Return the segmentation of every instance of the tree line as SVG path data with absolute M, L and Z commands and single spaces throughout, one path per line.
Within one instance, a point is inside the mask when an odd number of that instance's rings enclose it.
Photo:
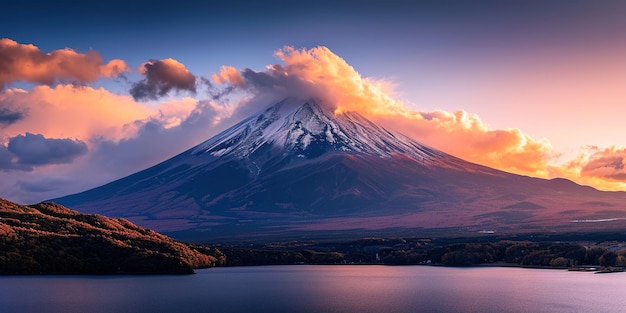
M 384 264 L 394 265 L 423 264 L 430 263 L 454 266 L 465 266 L 498 263 L 505 263 L 526 266 L 557 267 L 573 267 L 587 265 L 594 265 L 607 267 L 626 266 L 626 249 L 615 251 L 607 247 L 595 246 L 585 246 L 576 243 L 515 241 L 501 241 L 493 243 L 465 243 L 431 247 L 416 246 L 410 249 L 384 249 L 379 252 L 379 259 Z

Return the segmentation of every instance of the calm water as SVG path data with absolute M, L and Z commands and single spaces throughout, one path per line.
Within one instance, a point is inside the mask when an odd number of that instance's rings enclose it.
M 266 266 L 260 267 L 215 268 L 197 271 L 196 275 L 178 276 L 0 276 L 0 312 L 624 312 L 626 308 L 626 273 L 599 274 L 550 270 L 507 268 L 455 268 L 412 266 L 402 267 L 373 266 Z

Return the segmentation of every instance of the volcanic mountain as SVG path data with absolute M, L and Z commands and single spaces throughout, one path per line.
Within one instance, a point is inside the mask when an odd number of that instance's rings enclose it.
M 460 233 L 492 232 L 528 232 L 589 230 L 622 227 L 626 224 L 626 192 L 603 192 L 562 179 L 547 180 L 511 174 L 468 162 L 421 144 L 411 139 L 384 129 L 355 112 L 335 114 L 332 108 L 311 100 L 306 101 L 288 98 L 253 115 L 201 144 L 155 166 L 97 188 L 53 200 L 79 211 L 129 219 L 135 223 L 185 240 L 206 241 L 264 238 L 313 238 L 343 234 L 366 236 L 383 233 L 414 234 L 430 230 Z

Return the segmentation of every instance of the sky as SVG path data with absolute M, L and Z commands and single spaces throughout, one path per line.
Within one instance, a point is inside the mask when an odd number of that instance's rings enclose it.
M 33 203 L 89 189 L 157 164 L 207 139 L 253 113 L 288 96 L 320 99 L 335 106 L 336 112 L 357 111 L 382 126 L 469 161 L 519 174 L 544 178 L 562 177 L 603 190 L 626 190 L 624 118 L 626 114 L 626 10 L 625 1 L 313 1 L 228 2 L 206 1 L 0 1 L 0 197 L 20 203 Z

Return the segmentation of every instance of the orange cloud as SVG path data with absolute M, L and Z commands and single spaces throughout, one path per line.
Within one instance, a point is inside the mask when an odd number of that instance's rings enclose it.
M 117 77 L 123 73 L 126 72 L 131 72 L 131 70 L 125 62 L 125 61 L 118 59 L 114 59 L 105 65 L 102 65 L 100 68 L 101 74 L 106 77 L 111 78 Z
M 166 129 L 178 126 L 189 117 L 196 108 L 198 104 L 198 100 L 191 98 L 187 97 L 182 99 L 168 102 L 160 103 L 156 113 L 151 115 L 151 119 L 155 119 L 160 121 L 165 129 Z
M 476 115 L 460 110 L 453 113 L 439 111 L 426 113 L 417 112 L 371 116 L 371 118 L 386 127 L 400 132 L 418 141 L 472 162 L 511 172 L 543 177 L 547 177 L 549 173 L 547 169 L 548 163 L 553 157 L 552 147 L 547 139 L 535 139 L 514 128 L 493 130 Z
M 91 140 L 116 142 L 134 137 L 142 126 L 148 123 L 157 123 L 163 130 L 179 126 L 193 114 L 202 114 L 196 111 L 203 105 L 196 99 L 188 97 L 162 102 L 157 105 L 137 102 L 130 96 L 111 93 L 103 88 L 95 88 L 84 86 L 58 85 L 54 87 L 38 86 L 29 91 L 18 89 L 8 89 L 0 92 L 0 146 L 7 144 L 8 139 L 26 133 L 41 134 L 48 138 L 70 138 L 84 141 L 90 144 Z M 233 111 L 211 103 L 208 111 L 215 112 L 215 119 L 229 116 Z
M 355 111 L 384 126 L 404 134 L 420 142 L 470 161 L 510 172 L 540 176 L 548 176 L 547 165 L 551 157 L 552 147 L 546 139 L 534 139 L 518 129 L 507 129 L 493 130 L 477 116 L 461 110 L 453 113 L 443 111 L 429 112 L 417 112 L 392 97 L 391 83 L 385 81 L 362 77 L 357 71 L 344 60 L 325 47 L 298 50 L 291 47 L 286 47 L 274 53 L 285 65 L 276 64 L 268 66 L 266 71 L 258 72 L 248 69 L 235 74 L 233 67 L 222 67 L 220 74 L 213 77 L 216 82 L 225 83 L 253 92 L 255 96 L 265 100 L 272 96 L 285 97 L 314 98 L 333 107 L 337 114 L 349 111 Z
M 227 83 L 232 85 L 241 87 L 245 85 L 244 80 L 237 69 L 231 66 L 222 66 L 219 74 L 213 74 L 212 77 L 214 81 L 218 83 L 223 84 Z
M 613 147 L 602 149 L 595 147 L 590 148 L 593 152 L 587 161 L 581 169 L 581 175 L 588 177 L 600 177 L 608 180 L 621 181 L 626 181 L 626 172 L 625 167 L 626 149 L 613 146 Z
M 30 44 L 20 44 L 10 39 L 0 39 L 0 89 L 4 88 L 7 84 L 18 81 L 26 81 L 34 83 L 51 85 L 59 81 L 75 81 L 83 83 L 93 82 L 100 77 L 114 77 L 130 70 L 124 61 L 116 59 L 104 64 L 102 58 L 98 52 L 91 50 L 86 53 L 78 53 L 68 48 L 45 53 L 35 46 Z
M 17 89 L 9 89 L 0 93 L 0 106 L 10 105 L 12 111 L 23 112 L 23 118 L 1 129 L 1 134 L 6 137 L 14 136 L 28 132 L 36 134 L 42 134 L 49 138 L 78 138 L 84 140 L 94 137 L 100 137 L 112 140 L 118 140 L 132 135 L 132 123 L 137 120 L 143 119 L 153 113 L 154 109 L 137 103 L 129 96 L 113 94 L 102 88 L 95 89 L 90 87 L 67 85 L 58 85 L 54 87 L 44 86 L 37 86 L 28 91 Z
M 70 85 L 58 85 L 53 88 L 48 86 L 38 86 L 29 91 L 18 89 L 9 89 L 0 92 L 0 170 L 10 170 L 29 171 L 36 167 L 38 172 L 49 167 L 95 159 L 105 162 L 93 166 L 105 166 L 117 158 L 113 152 L 108 158 L 98 159 L 97 155 L 113 149 L 123 156 L 132 150 L 136 156 L 135 164 L 151 164 L 167 157 L 172 151 L 166 147 L 186 148 L 202 140 L 216 121 L 229 114 L 228 110 L 216 111 L 214 104 L 202 102 L 192 98 L 177 99 L 156 104 L 147 104 L 135 102 L 130 96 L 113 94 L 102 88 L 95 89 L 90 87 Z M 161 151 L 153 146 L 162 147 Z M 124 157 L 118 162 L 125 162 Z
M 561 166 L 555 166 L 551 168 L 551 177 L 565 177 L 573 180 L 581 184 L 590 185 L 603 190 L 626 190 L 626 148 L 618 146 L 613 146 L 606 148 L 601 148 L 594 146 L 589 146 L 573 160 L 570 161 Z

